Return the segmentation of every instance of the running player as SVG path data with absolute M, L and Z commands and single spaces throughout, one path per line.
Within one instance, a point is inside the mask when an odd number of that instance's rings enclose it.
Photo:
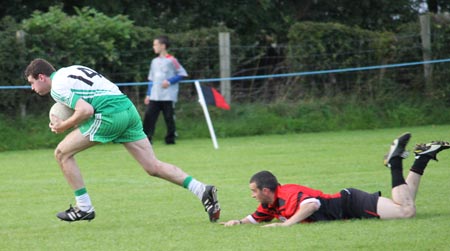
M 62 133 L 77 126 L 77 128 L 68 133 L 55 149 L 54 155 L 68 183 L 73 190 L 75 195 L 76 205 L 57 214 L 58 218 L 65 221 L 91 220 L 95 218 L 95 211 L 88 193 L 79 168 L 74 157 L 78 153 L 99 143 L 105 143 L 109 142 L 122 143 L 128 151 L 139 163 L 149 175 L 161 178 L 186 188 L 197 196 L 202 202 L 211 222 L 216 222 L 220 215 L 220 207 L 217 198 L 217 189 L 211 185 L 206 185 L 190 176 L 176 166 L 158 160 L 147 137 L 143 131 L 141 118 L 135 107 L 125 94 L 121 92 L 118 87 L 103 76 L 90 68 L 79 65 L 74 65 L 56 70 L 50 63 L 43 59 L 38 58 L 32 61 L 25 70 L 25 76 L 31 85 L 32 90 L 42 96 L 50 93 L 54 100 L 71 108 L 76 112 L 64 122 L 53 115 L 54 122 L 48 125 L 53 133 Z
M 415 160 L 405 181 L 403 174 L 402 159 L 407 156 L 405 148 L 411 136 L 411 133 L 405 133 L 393 142 L 388 153 L 385 157 L 384 164 L 391 170 L 392 182 L 392 199 L 381 197 L 381 192 L 369 193 L 353 188 L 344 189 L 334 194 L 324 194 L 322 191 L 299 185 L 294 184 L 280 185 L 274 175 L 268 171 L 262 171 L 255 174 L 250 180 L 249 186 L 252 193 L 252 197 L 261 203 L 255 212 L 240 220 L 232 220 L 220 223 L 226 226 L 231 226 L 241 224 L 268 222 L 275 218 L 281 221 L 264 225 L 269 227 L 280 226 L 289 226 L 297 223 L 349 219 L 377 218 L 382 219 L 410 218 L 415 216 L 416 212 L 415 205 L 415 198 L 421 178 L 428 163 L 432 159 L 437 160 L 436 154 L 441 151 L 450 148 L 450 143 L 441 141 L 434 141 L 428 144 L 419 144 L 414 148 Z

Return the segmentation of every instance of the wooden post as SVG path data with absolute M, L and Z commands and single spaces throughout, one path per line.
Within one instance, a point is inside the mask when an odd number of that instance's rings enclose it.
M 431 36 L 430 19 L 430 15 L 428 14 L 423 14 L 425 15 L 420 15 L 419 20 L 420 18 L 421 36 L 422 43 L 423 59 L 424 61 L 428 61 L 432 59 L 431 52 Z M 432 90 L 432 65 L 430 64 L 424 64 L 424 76 L 426 83 L 426 89 L 428 90 Z
M 17 31 L 16 32 L 16 42 L 18 46 L 19 50 L 21 50 L 20 57 L 20 61 L 25 54 L 25 33 L 23 30 L 19 30 Z M 20 108 L 20 113 L 21 119 L 25 119 L 27 114 L 26 100 L 22 100 L 19 106 Z
M 220 68 L 220 77 L 223 78 L 228 78 L 231 76 L 230 61 L 230 36 L 229 32 L 220 32 L 219 35 L 219 46 Z M 221 93 L 224 97 L 228 104 L 231 104 L 231 85 L 230 80 L 222 80 L 221 83 L 220 89 Z

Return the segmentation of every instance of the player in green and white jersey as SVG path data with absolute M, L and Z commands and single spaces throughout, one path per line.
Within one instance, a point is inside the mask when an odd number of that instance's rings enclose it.
M 149 175 L 161 178 L 186 188 L 196 195 L 202 202 L 211 222 L 216 222 L 220 215 L 220 207 L 217 198 L 217 189 L 211 185 L 206 185 L 191 177 L 178 167 L 161 161 L 156 158 L 149 140 L 143 131 L 141 118 L 132 102 L 120 91 L 118 87 L 102 75 L 87 67 L 79 65 L 74 65 L 56 70 L 50 63 L 43 59 L 39 58 L 32 61 L 25 70 L 25 76 L 31 85 L 32 90 L 42 96 L 50 93 L 55 101 L 74 109 L 73 115 L 65 121 L 53 116 L 53 123 L 48 124 L 53 133 L 62 133 L 76 126 L 58 145 L 55 150 L 55 157 L 67 181 L 75 193 L 76 206 L 57 214 L 58 219 L 68 221 L 91 220 L 95 218 L 95 212 L 79 168 L 74 157 L 78 153 L 99 143 L 105 143 L 109 142 L 122 143 L 131 154 L 141 165 Z

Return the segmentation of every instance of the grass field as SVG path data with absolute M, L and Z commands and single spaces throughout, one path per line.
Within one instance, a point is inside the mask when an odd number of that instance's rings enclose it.
M 450 214 L 450 151 L 440 153 L 438 162 L 431 162 L 422 181 L 417 201 L 417 215 L 415 219 L 386 221 L 376 220 L 358 220 L 308 224 L 301 224 L 288 228 L 262 228 L 256 225 L 237 226 L 229 228 L 210 223 L 199 200 L 185 189 L 147 175 L 129 155 L 121 145 L 108 144 L 87 150 L 77 157 L 97 213 L 97 218 L 91 222 L 66 223 L 57 220 L 55 214 L 74 202 L 73 195 L 53 158 L 53 150 L 14 151 L 0 153 L 0 199 L 1 203 L 0 250 L 235 250 L 449 250 Z M 210 140 L 180 140 L 176 146 L 168 146 L 156 143 L 154 147 L 159 159 L 175 164 L 201 181 L 215 184 L 218 188 L 222 211 L 221 220 L 238 219 L 254 211 L 258 203 L 249 195 L 248 182 L 251 175 L 260 170 L 269 170 L 278 176 L 280 183 L 299 183 L 331 193 L 346 187 L 353 187 L 372 192 L 381 190 L 384 195 L 390 197 L 390 174 L 382 164 L 382 158 L 394 138 L 406 130 L 412 132 L 409 150 L 416 143 L 435 139 L 450 140 L 450 125 L 374 130 L 282 135 L 219 139 L 220 150 L 214 150 Z M 411 156 L 404 161 L 407 170 L 413 160 Z

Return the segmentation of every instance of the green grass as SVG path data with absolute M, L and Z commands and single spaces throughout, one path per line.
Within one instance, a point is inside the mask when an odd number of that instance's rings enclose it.
M 121 145 L 108 144 L 87 150 L 77 157 L 97 213 L 97 218 L 91 222 L 66 223 L 57 220 L 55 214 L 73 202 L 73 195 L 53 158 L 52 150 L 9 151 L 0 153 L 0 214 L 2 219 L 0 227 L 0 250 L 242 250 L 448 250 L 450 186 L 450 152 L 440 153 L 439 162 L 432 162 L 426 171 L 417 200 L 417 215 L 415 219 L 386 221 L 376 220 L 357 220 L 295 225 L 289 228 L 264 228 L 254 225 L 237 226 L 229 228 L 210 223 L 198 199 L 186 190 L 162 180 L 148 176 L 128 154 Z M 217 185 L 222 209 L 221 220 L 238 219 L 254 211 L 258 203 L 249 196 L 248 181 L 251 175 L 260 170 L 271 170 L 279 179 L 280 183 L 299 183 L 331 193 L 346 187 L 354 187 L 368 191 L 381 190 L 385 196 L 390 196 L 390 174 L 382 164 L 382 158 L 393 138 L 405 131 L 413 132 L 410 147 L 415 143 L 437 139 L 449 140 L 450 125 L 374 130 L 296 134 L 219 139 L 220 150 L 214 150 L 210 139 L 188 140 L 179 140 L 176 146 L 167 146 L 157 142 L 154 147 L 159 159 L 175 164 L 199 180 Z M 404 161 L 406 170 L 414 159 L 410 157 Z

